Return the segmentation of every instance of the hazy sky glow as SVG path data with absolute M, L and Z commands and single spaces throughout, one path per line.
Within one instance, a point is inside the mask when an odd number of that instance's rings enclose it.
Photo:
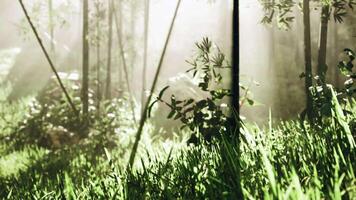
M 164 85 L 169 78 L 180 72 L 184 72 L 189 67 L 185 61 L 193 55 L 195 48 L 194 42 L 201 41 L 203 37 L 208 37 L 218 44 L 224 52 L 229 53 L 231 46 L 231 0 L 225 1 L 216 1 L 196 0 L 183 0 L 169 45 L 165 59 L 161 77 L 159 78 Z M 48 67 L 46 62 L 31 32 L 29 32 L 24 36 L 22 27 L 29 28 L 25 21 L 21 22 L 24 18 L 23 14 L 17 1 L 11 0 L 2 0 L 0 8 L 0 28 L 2 36 L 0 39 L 0 51 L 16 48 L 21 49 L 21 54 L 13 58 L 17 61 L 13 63 L 15 68 L 21 68 L 21 71 L 31 71 L 31 68 L 40 65 L 44 68 Z M 79 69 L 81 66 L 81 32 L 80 1 L 55 0 L 54 8 L 66 7 L 66 2 L 70 2 L 71 14 L 65 16 L 67 23 L 64 27 L 55 29 L 55 37 L 52 42 L 56 44 L 56 61 L 57 68 L 75 68 Z M 167 0 L 151 0 L 150 11 L 149 33 L 148 82 L 150 82 L 159 58 L 173 14 L 177 1 Z M 142 57 L 143 33 L 143 11 L 141 10 L 135 14 L 137 15 L 136 35 L 131 37 L 136 37 L 137 45 L 137 55 Z M 49 47 L 51 40 L 47 27 L 47 14 L 45 9 L 40 18 L 40 26 L 39 31 L 46 46 Z M 142 65 L 142 59 L 137 59 L 134 73 L 140 73 Z M 36 17 L 30 8 L 36 0 L 25 1 L 32 18 Z M 136 81 L 133 86 L 134 88 L 138 87 L 142 84 Z M 123 24 L 123 26 L 129 26 L 129 24 Z

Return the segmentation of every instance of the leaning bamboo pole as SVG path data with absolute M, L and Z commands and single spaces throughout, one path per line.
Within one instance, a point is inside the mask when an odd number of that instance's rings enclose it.
M 50 57 L 47 51 L 44 46 L 42 41 L 27 11 L 23 2 L 23 0 L 19 0 L 19 2 L 23 11 L 30 26 L 41 48 L 52 70 L 56 77 L 57 81 L 66 97 L 67 101 L 77 116 L 79 116 L 79 113 L 69 95 L 66 89 L 63 84 L 61 79 Z
M 147 111 L 149 107 L 153 94 L 155 90 L 158 79 L 162 66 L 168 45 L 173 29 L 174 25 L 181 2 L 181 0 L 178 0 L 174 15 L 171 23 L 170 26 L 169 30 L 165 43 L 158 65 L 152 85 L 150 91 L 150 93 L 145 104 L 144 111 L 142 114 L 140 121 L 138 130 L 137 131 L 135 140 L 131 153 L 129 160 L 128 168 L 132 168 L 136 154 L 137 153 L 138 145 L 142 135 L 143 128 L 147 118 Z

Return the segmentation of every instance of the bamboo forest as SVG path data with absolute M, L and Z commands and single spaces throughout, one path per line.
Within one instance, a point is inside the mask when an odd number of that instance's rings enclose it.
M 145 199 L 159 200 L 163 199 L 290 200 L 356 200 L 356 66 L 356 0 L 0 0 L 0 199 L 28 200 Z

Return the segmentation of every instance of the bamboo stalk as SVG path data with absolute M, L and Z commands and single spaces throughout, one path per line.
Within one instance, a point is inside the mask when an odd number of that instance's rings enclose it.
M 48 0 L 48 7 L 49 23 L 49 28 L 51 40 L 50 42 L 50 46 L 52 54 L 53 57 L 55 54 L 55 48 L 53 40 L 54 40 L 54 32 L 53 15 L 53 0 Z
M 96 70 L 97 88 L 97 110 L 98 116 L 100 113 L 100 104 L 102 96 L 101 95 L 101 86 L 100 67 L 101 63 L 100 58 L 100 47 L 101 49 L 100 42 L 101 42 L 100 35 L 100 11 L 99 2 L 96 6 L 97 17 L 96 26 L 96 37 L 97 41 L 96 48 L 97 63 Z
M 232 125 L 231 130 L 233 133 L 233 138 L 236 142 L 238 156 L 241 157 L 240 144 L 240 117 L 239 98 L 240 94 L 239 85 L 239 75 L 240 71 L 239 67 L 240 67 L 239 63 L 240 59 L 239 42 L 239 1 L 235 0 L 233 7 L 233 30 L 232 39 L 233 43 L 232 54 L 232 85 L 231 84 L 232 92 L 231 104 L 232 108 L 232 121 L 231 119 Z M 233 199 L 244 199 L 241 183 L 241 175 L 240 162 L 240 158 L 238 158 L 236 167 L 237 177 L 234 181 L 234 185 L 233 190 L 236 193 L 232 194 Z M 222 158 L 225 160 L 226 154 L 222 152 Z
M 122 66 L 122 60 L 121 62 L 119 61 L 118 64 L 118 86 L 119 86 L 118 90 L 120 91 L 119 96 L 120 98 L 123 90 L 123 86 L 122 79 L 123 81 Z M 123 19 L 122 12 L 122 0 L 119 0 L 118 3 L 118 10 L 117 8 L 118 16 L 118 26 L 121 27 L 122 27 L 123 22 L 122 17 Z M 119 32 L 116 34 L 120 35 L 121 38 L 122 34 L 123 36 L 122 29 L 119 29 Z M 119 56 L 120 58 L 118 60 L 120 60 L 122 56 Z M 121 53 L 117 54 L 119 55 Z
M 66 89 L 63 84 L 61 79 L 47 51 L 44 46 L 42 41 L 35 27 L 32 22 L 30 17 L 27 11 L 23 2 L 23 0 L 19 0 L 19 2 L 23 11 L 30 26 L 46 58 L 52 70 L 55 75 L 58 82 L 67 100 L 67 101 L 73 110 L 76 115 L 79 116 L 79 113 L 69 95 Z
M 137 152 L 138 145 L 142 135 L 143 128 L 147 118 L 147 111 L 151 101 L 153 94 L 155 90 L 158 79 L 161 69 L 166 52 L 168 45 L 173 29 L 174 25 L 181 2 L 181 0 L 178 0 L 174 15 L 172 20 L 166 40 L 158 65 L 155 75 L 154 80 L 152 84 L 148 98 L 145 104 L 144 111 L 142 114 L 140 121 L 139 127 L 137 132 L 135 142 L 132 149 L 129 161 L 128 168 L 132 167 L 134 162 L 135 157 Z
M 145 103 L 146 97 L 145 99 L 146 84 L 147 80 L 146 79 L 147 67 L 147 63 L 148 45 L 148 40 L 149 22 L 149 18 L 150 4 L 150 0 L 145 0 L 145 13 L 144 32 L 144 42 L 143 63 L 142 82 L 141 101 L 141 114 L 144 112 L 143 107 L 143 106 Z
M 107 64 L 107 68 L 106 87 L 106 94 L 105 98 L 107 99 L 111 99 L 111 67 L 112 61 L 111 63 L 112 47 L 112 34 L 113 16 L 113 2 L 110 0 L 108 0 L 108 13 L 109 11 L 108 18 L 109 33 L 108 38 L 108 51 L 107 53 L 108 57 Z
M 89 41 L 88 37 L 89 33 L 89 2 L 88 0 L 84 0 L 83 3 L 83 27 L 82 38 L 83 42 L 82 51 L 82 101 L 83 101 L 82 106 L 83 116 L 84 114 L 85 118 L 89 117 L 87 116 L 89 111 L 89 59 L 90 54 L 89 47 Z
M 115 6 L 113 6 L 113 10 L 114 14 L 116 29 L 117 29 L 118 39 L 119 46 L 121 59 L 123 63 L 123 67 L 125 76 L 125 80 L 127 85 L 127 89 L 129 94 L 130 102 L 130 106 L 133 116 L 134 123 L 136 124 L 137 121 L 135 115 L 134 104 L 133 97 L 129 81 L 129 77 L 127 67 L 126 59 L 124 55 L 124 51 L 122 41 L 122 36 L 120 33 L 119 27 L 118 20 L 117 12 L 116 11 Z

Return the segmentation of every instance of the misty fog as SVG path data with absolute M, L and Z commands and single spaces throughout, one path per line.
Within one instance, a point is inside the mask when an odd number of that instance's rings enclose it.
M 138 199 L 260 199 L 293 200 L 356 199 L 356 100 L 356 48 L 356 0 L 1 0 L 0 9 L 0 199 Z
M 170 77 L 174 76 L 178 73 L 184 73 L 189 67 L 185 60 L 190 59 L 195 47 L 194 43 L 200 40 L 204 37 L 208 37 L 218 44 L 224 52 L 229 53 L 231 46 L 231 20 L 228 20 L 231 15 L 232 9 L 231 2 L 220 1 L 208 3 L 204 1 L 184 1 L 178 15 L 176 23 L 163 65 L 163 69 L 160 78 L 160 83 L 165 84 Z M 23 95 L 27 95 L 29 92 L 37 90 L 44 86 L 51 72 L 41 51 L 27 24 L 24 20 L 24 16 L 17 2 L 12 0 L 4 0 L 1 7 L 0 18 L 1 29 L 0 48 L 3 51 L 14 51 L 13 56 L 13 62 L 8 72 L 8 76 L 20 85 L 15 87 L 14 96 Z M 40 35 L 49 49 L 50 43 L 54 43 L 56 49 L 54 57 L 57 66 L 59 70 L 73 70 L 78 72 L 81 66 L 81 32 L 80 1 L 72 1 L 58 0 L 53 5 L 59 9 L 68 9 L 61 14 L 60 18 L 63 22 L 55 31 L 54 38 L 51 38 L 47 29 L 48 20 L 44 17 L 48 17 L 46 12 L 40 15 Z M 170 22 L 172 18 L 176 2 L 164 0 L 153 0 L 151 4 L 150 20 L 149 25 L 148 48 L 149 55 L 148 60 L 148 83 L 152 82 L 152 77 L 162 50 Z M 137 49 L 137 59 L 132 67 L 132 74 L 140 74 L 142 70 L 143 20 L 143 13 L 141 5 L 137 5 L 137 13 L 135 13 L 136 23 L 134 27 L 136 31 L 135 35 L 131 35 L 130 40 L 135 40 Z M 134 93 L 139 97 L 141 82 L 134 81 L 132 87 L 138 91 Z M 33 4 L 36 1 L 26 1 L 27 6 Z M 118 55 L 114 55 L 114 62 L 118 61 Z M 46 5 L 40 5 L 40 9 L 46 9 Z M 101 52 L 105 54 L 105 48 Z M 95 60 L 91 58 L 93 65 Z M 193 12 L 198 9 L 200 12 Z M 126 24 L 130 24 L 129 19 Z

